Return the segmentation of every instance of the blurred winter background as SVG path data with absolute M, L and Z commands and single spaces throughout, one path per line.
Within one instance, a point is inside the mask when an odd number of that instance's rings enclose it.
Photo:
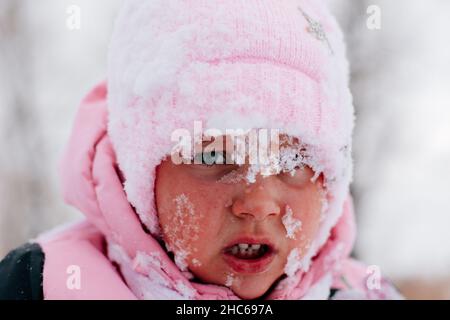
M 377 265 L 410 298 L 450 298 L 450 6 L 450 0 L 407 0 L 395 1 L 328 0 L 346 34 L 352 67 L 352 87 L 357 114 L 357 123 L 354 138 L 355 176 L 352 188 L 358 216 L 359 234 L 354 254 L 369 264 Z M 65 222 L 81 218 L 80 214 L 62 203 L 58 190 L 57 167 L 58 158 L 70 132 L 71 124 L 80 99 L 93 85 L 105 77 L 107 46 L 114 18 L 121 0 L 0 0 L 0 256 L 43 231 Z M 79 7 L 81 29 L 71 29 L 67 22 Z M 377 30 L 378 8 L 381 25 Z

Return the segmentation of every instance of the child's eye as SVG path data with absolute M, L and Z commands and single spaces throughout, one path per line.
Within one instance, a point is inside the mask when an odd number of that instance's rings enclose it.
M 218 164 L 225 164 L 226 160 L 226 155 L 224 151 L 220 151 L 212 150 L 213 151 L 198 153 L 195 157 L 195 162 L 193 163 L 200 164 L 207 166 L 212 166 Z

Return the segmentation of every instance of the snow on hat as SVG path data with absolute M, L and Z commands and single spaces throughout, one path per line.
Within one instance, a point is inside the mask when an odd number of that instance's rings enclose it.
M 125 177 L 125 193 L 145 226 L 156 236 L 160 232 L 154 198 L 155 169 L 172 150 L 171 132 L 180 128 L 192 128 L 194 121 L 202 121 L 205 128 L 231 129 L 246 128 L 273 128 L 292 136 L 298 137 L 309 147 L 314 159 L 313 170 L 324 174 L 328 201 L 319 237 L 313 243 L 310 256 L 325 242 L 331 229 L 339 220 L 352 176 L 351 139 L 354 121 L 352 99 L 348 86 L 348 67 L 343 36 L 335 20 L 321 1 L 271 0 L 126 0 L 117 20 L 110 45 L 108 64 L 108 97 L 109 115 L 108 132 L 117 155 L 118 164 Z

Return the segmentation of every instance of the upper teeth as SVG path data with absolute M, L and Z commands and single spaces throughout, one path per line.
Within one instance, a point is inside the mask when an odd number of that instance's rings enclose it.
M 238 248 L 242 249 L 246 249 L 259 250 L 261 246 L 260 244 L 249 244 L 241 243 L 237 245 L 240 247 Z
M 251 244 L 242 243 L 234 245 L 231 249 L 231 253 L 234 255 L 238 254 L 238 253 L 246 255 L 251 255 L 259 253 L 259 252 L 262 248 L 262 245 L 260 244 Z

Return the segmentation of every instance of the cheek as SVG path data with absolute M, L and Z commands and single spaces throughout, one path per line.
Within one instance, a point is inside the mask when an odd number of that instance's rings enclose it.
M 171 251 L 178 252 L 186 256 L 188 264 L 196 264 L 203 262 L 208 259 L 208 255 L 217 251 L 215 246 L 220 247 L 218 239 L 224 224 L 228 192 L 218 184 L 194 179 L 186 175 L 181 174 L 176 177 L 177 184 L 168 185 L 158 184 L 158 205 L 159 219 L 163 232 L 164 238 Z
M 162 229 L 164 238 L 169 250 L 176 254 L 175 261 L 183 259 L 182 264 L 189 263 L 185 260 L 187 259 L 198 250 L 194 244 L 200 237 L 201 224 L 199 223 L 202 218 L 201 214 L 196 209 L 194 204 L 189 196 L 184 193 L 174 194 L 171 203 L 167 204 L 164 209 L 160 208 L 160 222 Z
M 311 188 L 311 189 L 301 193 L 302 194 L 297 193 L 296 196 L 289 195 L 289 196 L 286 200 L 285 214 L 282 219 L 289 245 L 288 246 L 290 251 L 294 248 L 299 248 L 304 252 L 309 246 L 314 238 L 317 234 L 321 222 L 322 200 L 322 193 L 319 189 Z

